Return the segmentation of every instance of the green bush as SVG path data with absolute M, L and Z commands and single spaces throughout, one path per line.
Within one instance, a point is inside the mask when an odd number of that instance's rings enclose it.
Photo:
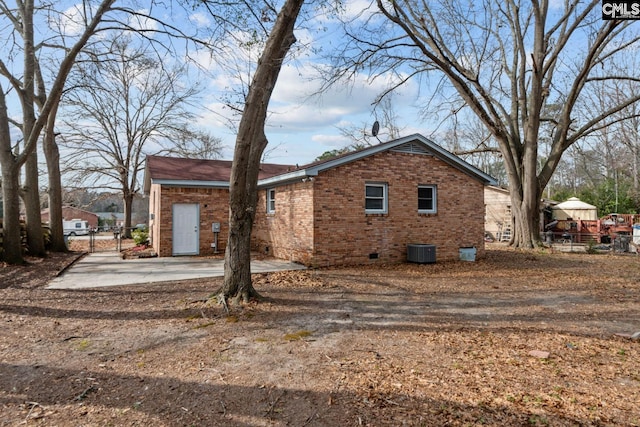
M 591 254 L 595 254 L 599 252 L 596 249 L 597 241 L 593 239 L 590 239 L 587 243 L 586 249 L 586 253 Z
M 149 241 L 149 235 L 147 231 L 143 230 L 136 229 L 132 231 L 132 237 L 136 245 L 147 245 Z

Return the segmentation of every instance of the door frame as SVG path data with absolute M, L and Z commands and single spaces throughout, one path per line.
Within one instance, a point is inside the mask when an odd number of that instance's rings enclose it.
M 178 256 L 199 255 L 200 235 L 200 203 L 172 203 L 172 256 Z M 175 222 L 176 214 L 176 205 L 185 206 L 193 206 L 195 209 L 195 218 L 192 220 L 195 222 L 188 226 L 189 228 L 193 225 L 196 229 L 195 234 L 196 234 L 194 246 L 192 251 L 176 252 L 176 220 Z

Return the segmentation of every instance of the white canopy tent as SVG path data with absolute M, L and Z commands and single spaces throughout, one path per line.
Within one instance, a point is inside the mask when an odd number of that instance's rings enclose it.
M 572 197 L 566 201 L 552 207 L 553 213 L 553 217 L 557 220 L 565 220 L 569 219 L 576 220 L 596 220 L 598 219 L 596 207 L 587 203 L 580 201 L 577 197 Z

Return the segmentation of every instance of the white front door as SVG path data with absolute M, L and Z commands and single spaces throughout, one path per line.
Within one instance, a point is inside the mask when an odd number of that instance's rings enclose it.
M 195 255 L 199 254 L 199 204 L 174 204 L 172 211 L 172 219 L 173 255 Z

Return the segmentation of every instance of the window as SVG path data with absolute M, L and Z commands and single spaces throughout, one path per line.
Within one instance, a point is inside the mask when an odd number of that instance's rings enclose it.
M 437 213 L 436 194 L 436 186 L 430 185 L 429 186 L 425 185 L 426 186 L 418 186 L 418 213 Z
M 367 183 L 365 186 L 365 213 L 387 213 L 387 184 L 383 183 Z
M 267 213 L 275 213 L 276 207 L 275 193 L 275 189 L 267 189 L 266 196 L 267 210 L 266 208 Z

